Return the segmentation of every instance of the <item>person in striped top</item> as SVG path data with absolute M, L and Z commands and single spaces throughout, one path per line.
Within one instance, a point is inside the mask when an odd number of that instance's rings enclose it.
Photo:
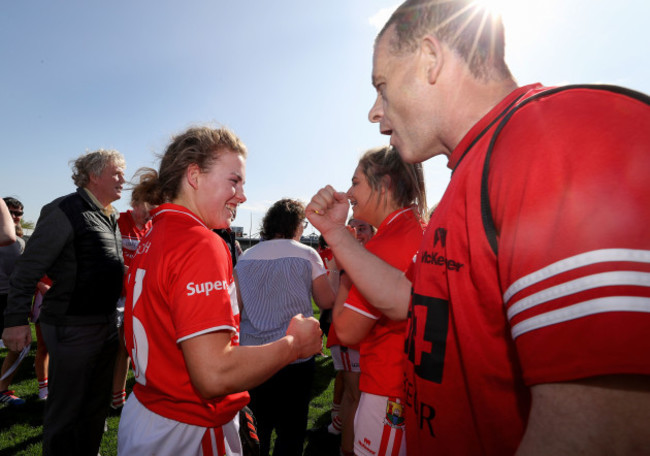
M 301 202 L 291 199 L 281 199 L 268 210 L 263 220 L 262 234 L 264 241 L 249 249 L 239 258 L 235 271 L 241 309 L 241 346 L 257 346 L 271 343 L 284 335 L 293 315 L 300 313 L 306 316 L 313 316 L 311 297 L 321 309 L 331 308 L 336 297 L 330 281 L 338 281 L 338 274 L 327 275 L 322 260 L 315 250 L 299 242 L 306 225 L 304 206 Z M 281 370 L 264 383 L 250 390 L 251 400 L 250 406 L 256 416 L 262 456 L 268 455 L 271 433 L 275 427 L 277 437 L 273 454 L 288 455 L 301 455 L 307 424 L 309 397 L 315 366 L 314 357 L 310 356 L 296 361 Z

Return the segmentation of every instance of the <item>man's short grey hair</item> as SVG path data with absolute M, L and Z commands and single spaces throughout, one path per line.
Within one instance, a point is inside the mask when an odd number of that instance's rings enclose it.
M 406 0 L 393 14 L 377 37 L 377 41 L 393 26 L 395 34 L 390 42 L 390 49 L 396 54 L 413 52 L 417 47 L 420 39 L 427 34 L 433 34 L 464 60 L 475 77 L 482 80 L 511 78 L 512 77 L 505 61 L 505 34 L 501 17 L 495 15 L 475 0 Z
M 71 162 L 73 174 L 72 175 L 73 182 L 79 187 L 86 187 L 90 180 L 90 175 L 100 176 L 107 165 L 112 163 L 122 168 L 126 168 L 126 162 L 124 156 L 119 152 L 115 150 L 110 150 L 100 149 L 95 151 L 86 153 L 75 160 Z

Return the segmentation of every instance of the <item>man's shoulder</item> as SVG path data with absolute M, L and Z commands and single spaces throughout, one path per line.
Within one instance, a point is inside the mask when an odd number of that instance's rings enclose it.
M 551 165 L 548 152 L 556 152 L 556 156 L 569 160 L 582 160 L 583 154 L 567 152 L 592 147 L 599 149 L 609 149 L 610 153 L 618 154 L 617 147 L 612 147 L 610 143 L 628 142 L 630 138 L 643 134 L 648 135 L 650 131 L 650 98 L 643 94 L 620 87 L 601 85 L 574 85 L 550 88 L 543 88 L 522 101 L 505 116 L 497 127 L 490 146 L 495 153 L 491 166 L 496 167 L 500 157 L 505 159 L 508 169 L 512 167 L 512 159 L 516 156 L 518 163 L 532 165 L 532 159 Z M 505 151 L 509 153 L 501 154 L 497 151 Z
M 570 113 L 587 112 L 595 116 L 623 115 L 627 110 L 621 109 L 620 105 L 633 104 L 645 111 L 650 107 L 650 96 L 624 87 L 611 85 L 587 84 L 551 87 L 540 87 L 535 90 L 531 90 L 514 108 L 511 113 L 512 117 L 535 117 L 562 114 L 566 111 Z M 583 122 L 582 118 L 570 119 L 576 122 Z M 507 122 L 508 115 L 503 122 Z
M 73 208 L 83 207 L 81 206 L 84 204 L 84 200 L 79 192 L 73 192 L 66 195 L 60 196 L 44 206 L 43 207 L 42 212 L 45 213 L 51 212 L 57 209 L 67 212 Z
M 78 193 L 77 192 L 73 192 L 66 195 L 61 196 L 55 199 L 43 206 L 43 209 L 50 208 L 54 208 L 58 207 L 63 203 L 79 197 Z
M 62 219 L 67 219 L 66 212 L 64 208 L 70 204 L 69 201 L 77 197 L 76 192 L 56 198 L 42 207 L 37 224 L 37 226 L 47 224 L 48 226 L 53 224 L 58 225 Z

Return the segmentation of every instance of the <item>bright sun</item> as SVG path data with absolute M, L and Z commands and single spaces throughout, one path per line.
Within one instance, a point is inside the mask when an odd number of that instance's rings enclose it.
M 526 2 L 515 0 L 475 0 L 476 4 L 483 7 L 497 15 L 503 16 L 505 15 L 507 16 L 513 13 L 518 9 L 521 9 L 522 5 L 521 4 Z
M 521 53 L 539 38 L 541 34 L 548 33 L 548 23 L 551 22 L 557 10 L 557 4 L 562 0 L 545 0 L 544 8 L 540 8 L 532 2 L 523 0 L 474 0 L 474 4 L 492 12 L 494 16 L 500 16 L 505 27 L 506 35 L 506 53 L 512 55 Z

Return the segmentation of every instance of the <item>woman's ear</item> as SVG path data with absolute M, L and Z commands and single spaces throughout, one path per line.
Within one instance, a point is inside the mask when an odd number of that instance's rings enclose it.
M 380 190 L 381 194 L 388 193 L 391 187 L 391 183 L 392 183 L 390 176 L 386 175 L 383 175 L 381 179 Z
M 199 189 L 198 188 L 201 171 L 198 165 L 199 164 L 191 163 L 186 170 L 185 176 L 186 180 L 190 186 L 195 190 Z

